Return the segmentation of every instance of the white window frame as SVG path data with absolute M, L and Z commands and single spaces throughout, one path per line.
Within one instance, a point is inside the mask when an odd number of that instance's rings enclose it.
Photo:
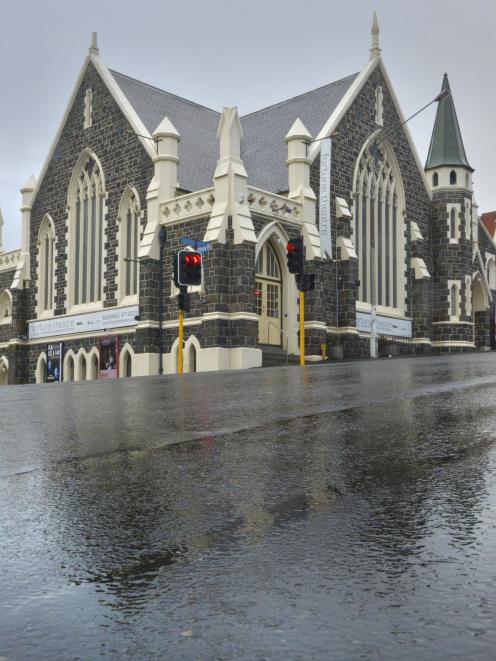
M 456 244 L 459 242 L 460 234 L 460 221 L 461 205 L 456 203 L 448 203 L 447 206 L 447 235 L 450 244 Z M 454 229 L 454 233 L 452 233 L 451 224 L 451 217 L 453 211 L 455 215 L 454 218 L 455 224 Z
M 85 93 L 84 108 L 84 123 L 83 128 L 86 129 L 90 128 L 92 125 L 92 101 L 93 97 L 91 88 L 88 88 Z
M 460 303 L 460 298 L 461 282 L 458 280 L 448 280 L 448 293 L 447 297 L 448 305 L 448 313 L 450 321 L 460 321 L 460 312 L 461 308 Z M 453 310 L 452 305 L 452 293 L 453 287 L 456 291 L 455 306 L 455 310 Z
M 117 287 L 117 297 L 120 304 L 125 305 L 137 304 L 139 300 L 139 279 L 140 275 L 138 258 L 141 229 L 141 221 L 143 216 L 143 212 L 141 208 L 139 195 L 133 186 L 128 185 L 121 199 L 117 221 L 118 226 L 117 257 L 117 271 L 116 275 Z M 131 212 L 131 223 L 136 222 L 136 228 L 135 245 L 128 243 L 128 213 Z M 135 293 L 127 293 L 127 282 L 128 268 L 131 275 L 130 282 L 132 286 L 134 278 L 135 280 L 134 285 Z M 130 258 L 137 261 L 129 262 L 125 261 L 130 246 Z
M 374 304 L 378 314 L 389 316 L 405 316 L 406 311 L 405 244 L 405 194 L 400 170 L 392 148 L 386 140 L 381 140 L 380 131 L 373 134 L 363 147 L 355 166 L 353 195 L 354 199 L 354 223 L 353 232 L 358 261 L 360 288 L 356 309 L 370 313 Z M 372 261 L 370 233 L 372 223 L 371 207 L 374 212 L 374 243 L 377 248 Z M 380 158 L 376 165 L 374 157 L 376 139 Z M 374 203 L 370 206 L 371 192 L 374 192 Z M 364 239 L 367 247 L 363 251 Z M 380 223 L 376 222 L 380 214 Z
M 57 239 L 54 222 L 50 215 L 46 214 L 43 218 L 39 228 L 37 246 L 37 259 L 36 278 L 37 284 L 36 305 L 37 319 L 49 318 L 53 316 L 55 307 L 56 277 L 57 247 L 56 247 Z M 47 239 L 49 243 L 48 256 L 45 250 Z M 48 306 L 44 294 L 47 288 Z
M 12 297 L 10 290 L 6 289 L 0 296 L 0 326 L 4 325 L 8 325 L 12 324 L 12 308 L 13 304 Z M 7 315 L 5 314 L 7 311 Z
M 68 196 L 67 215 L 67 282 L 65 292 L 68 313 L 74 313 L 98 310 L 103 308 L 104 289 L 106 280 L 104 268 L 106 253 L 105 246 L 107 209 L 106 208 L 106 193 L 104 173 L 100 161 L 94 153 L 86 148 L 80 157 L 72 175 Z M 89 191 L 87 207 L 87 235 L 84 234 L 85 214 L 84 207 L 85 195 Z M 90 176 L 84 171 L 89 160 L 94 160 L 94 167 Z M 92 259 L 91 248 L 93 241 L 95 235 L 94 245 L 96 253 Z M 90 299 L 92 289 L 94 294 L 94 300 L 83 300 Z M 79 207 L 79 223 L 76 215 Z M 76 253 L 78 245 L 80 249 L 78 257 Z M 93 226 L 93 211 L 95 222 Z M 86 241 L 86 251 L 83 250 Z M 92 274 L 92 264 L 95 270 Z M 95 198 L 95 205 L 91 202 Z M 79 241 L 77 238 L 79 228 Z

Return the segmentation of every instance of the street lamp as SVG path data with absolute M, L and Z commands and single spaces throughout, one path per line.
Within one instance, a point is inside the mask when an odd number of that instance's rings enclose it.
M 163 335 L 162 331 L 163 327 L 163 273 L 164 251 L 167 234 L 165 226 L 161 226 L 159 233 L 159 248 L 160 252 L 159 261 L 159 332 L 159 374 L 163 375 Z

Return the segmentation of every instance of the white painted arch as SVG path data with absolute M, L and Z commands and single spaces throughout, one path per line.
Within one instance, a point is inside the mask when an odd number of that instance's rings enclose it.
M 261 250 L 267 241 L 270 241 L 279 261 L 282 284 L 282 329 L 284 332 L 282 336 L 282 345 L 284 349 L 289 349 L 289 353 L 295 354 L 299 353 L 298 339 L 297 306 L 298 292 L 295 279 L 289 272 L 287 268 L 287 245 L 289 237 L 282 226 L 277 221 L 273 221 L 265 226 L 259 233 L 255 251 L 255 264 Z
M 36 366 L 35 376 L 36 384 L 41 384 L 46 382 L 46 377 L 47 355 L 43 350 L 39 355 Z
M 8 385 L 9 362 L 7 356 L 3 355 L 0 358 L 0 386 Z

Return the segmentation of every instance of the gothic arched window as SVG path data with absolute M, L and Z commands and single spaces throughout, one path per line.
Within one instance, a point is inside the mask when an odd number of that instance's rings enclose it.
M 453 169 L 450 173 L 450 185 L 456 185 L 457 181 L 457 176 L 455 171 Z
M 74 172 L 69 195 L 69 306 L 78 305 L 85 305 L 101 301 L 103 288 L 103 231 L 104 201 L 105 191 L 103 173 L 95 156 L 86 151 Z
M 119 223 L 119 300 L 130 297 L 136 297 L 138 293 L 138 253 L 140 222 L 140 203 L 138 195 L 135 189 L 129 186 L 124 194 L 120 204 L 118 221 Z
M 38 294 L 37 298 L 38 304 L 38 314 L 48 313 L 53 312 L 54 306 L 54 285 L 55 263 L 55 255 L 54 251 L 55 243 L 55 230 L 53 222 L 47 214 L 42 221 L 38 236 Z
M 439 183 L 439 179 L 438 174 L 437 172 L 434 172 L 432 179 L 432 181 L 433 187 L 437 187 Z
M 372 305 L 377 305 L 393 309 L 399 313 L 404 313 L 404 271 L 403 188 L 400 174 L 393 154 L 386 143 L 378 144 L 374 141 L 364 148 L 355 172 L 354 198 L 355 202 L 355 222 L 354 231 L 356 250 L 359 261 L 359 301 Z
M 5 290 L 0 297 L 0 324 L 12 324 L 12 298 L 11 294 L 9 290 Z

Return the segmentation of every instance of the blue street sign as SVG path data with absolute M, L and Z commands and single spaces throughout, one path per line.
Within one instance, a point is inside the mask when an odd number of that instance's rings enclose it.
M 211 251 L 211 244 L 203 241 L 186 237 L 181 237 L 179 240 L 181 244 L 187 245 L 192 247 L 199 252 L 204 253 Z

